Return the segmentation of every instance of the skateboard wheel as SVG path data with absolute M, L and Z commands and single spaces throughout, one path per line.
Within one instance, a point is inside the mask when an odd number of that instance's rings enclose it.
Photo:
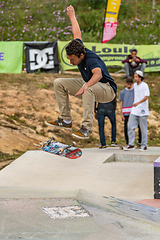
M 60 148 L 59 151 L 61 154 L 63 153 L 64 149 L 62 148 Z
M 123 147 L 121 146 L 118 148 L 121 150 L 123 150 Z
M 72 146 L 76 146 L 76 142 L 74 140 L 72 144 L 74 145 Z

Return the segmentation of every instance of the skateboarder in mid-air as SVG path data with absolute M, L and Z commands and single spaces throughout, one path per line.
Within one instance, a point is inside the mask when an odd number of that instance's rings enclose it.
M 105 64 L 98 55 L 88 49 L 85 48 L 82 41 L 80 28 L 75 16 L 75 12 L 73 6 L 70 5 L 67 9 L 67 14 L 70 19 L 72 26 L 72 31 L 75 39 L 71 41 L 66 48 L 67 57 L 72 65 L 77 65 L 81 73 L 83 79 L 63 78 L 59 78 L 54 81 L 54 86 L 55 94 L 58 104 L 60 111 L 61 117 L 54 121 L 46 121 L 45 123 L 50 126 L 63 128 L 68 129 L 72 129 L 72 119 L 70 111 L 69 100 L 69 95 L 75 96 L 83 99 L 83 116 L 82 127 L 78 131 L 71 134 L 76 137 L 81 139 L 85 139 L 89 138 L 92 128 L 94 113 L 94 107 L 95 101 L 103 103 L 110 102 L 115 98 L 116 94 L 117 87 L 114 81 L 111 77 Z

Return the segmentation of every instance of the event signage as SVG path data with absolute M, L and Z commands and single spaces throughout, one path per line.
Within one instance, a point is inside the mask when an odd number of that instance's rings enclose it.
M 4 61 L 4 52 L 0 52 L 0 61 Z
M 116 35 L 117 24 L 117 20 L 120 6 L 121 2 L 121 0 L 108 0 L 107 3 L 105 18 L 103 32 L 102 43 L 108 42 L 111 39 Z
M 131 53 L 131 50 L 136 48 L 138 52 L 137 51 L 137 56 L 147 61 L 147 65 L 145 69 L 145 73 L 146 72 L 160 71 L 160 45 L 137 45 L 117 44 L 108 44 L 96 43 L 92 43 L 86 42 L 88 43 L 84 43 L 85 47 L 91 50 L 97 54 L 105 63 L 108 67 L 111 66 L 117 66 L 122 67 L 125 65 L 121 62 Z M 67 70 L 76 69 L 77 67 L 70 64 L 69 60 L 67 58 L 65 48 L 67 46 L 68 42 L 62 41 L 58 41 L 58 51 L 62 66 L 63 70 Z
M 0 42 L 0 73 L 21 73 L 22 71 L 23 52 L 23 42 L 17 41 L 14 42 L 10 41 L 8 42 Z
M 28 73 L 32 73 L 37 71 L 39 68 L 41 72 L 50 72 L 55 73 L 59 72 L 59 66 L 58 55 L 57 42 L 49 42 L 51 43 L 47 43 L 39 44 L 41 43 L 36 43 L 28 44 L 30 43 L 25 43 L 25 47 L 26 65 L 26 69 Z

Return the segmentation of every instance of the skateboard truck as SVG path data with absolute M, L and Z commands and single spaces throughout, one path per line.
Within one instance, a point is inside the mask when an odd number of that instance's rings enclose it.
M 74 146 L 75 147 L 76 146 L 76 142 L 74 142 L 76 141 L 72 142 L 72 144 L 64 148 L 60 148 L 59 150 L 61 153 L 61 155 L 64 151 L 65 150 L 66 150 Z
M 47 146 L 49 146 L 53 140 L 54 142 L 55 140 L 55 138 L 53 136 L 51 139 L 44 143 L 42 147 Z

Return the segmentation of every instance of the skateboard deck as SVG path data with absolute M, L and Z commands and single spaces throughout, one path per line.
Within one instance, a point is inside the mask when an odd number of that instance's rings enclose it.
M 74 147 L 76 144 L 74 141 L 71 145 L 67 145 L 56 141 L 54 140 L 56 139 L 52 138 L 51 139 L 44 143 L 43 144 L 41 148 L 44 151 L 57 155 L 69 158 L 70 159 L 75 159 L 81 156 L 82 154 L 82 153 L 81 149 Z

